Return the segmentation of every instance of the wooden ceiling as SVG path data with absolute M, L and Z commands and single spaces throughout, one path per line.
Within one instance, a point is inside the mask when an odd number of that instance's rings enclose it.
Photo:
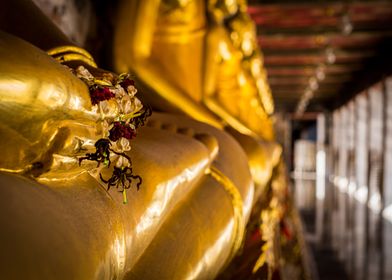
M 392 73 L 392 43 L 392 1 L 372 1 L 364 2 L 342 1 L 338 2 L 320 1 L 299 2 L 292 0 L 259 0 L 249 2 L 248 12 L 257 25 L 258 41 L 263 52 L 269 81 L 278 111 L 294 112 L 306 92 L 312 91 L 310 102 L 306 110 L 315 111 L 332 109 L 345 101 L 386 74 Z

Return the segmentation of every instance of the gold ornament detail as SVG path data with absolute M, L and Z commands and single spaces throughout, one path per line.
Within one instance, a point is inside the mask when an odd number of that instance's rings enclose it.
M 209 175 L 222 185 L 225 191 L 230 195 L 233 207 L 234 215 L 234 228 L 233 245 L 229 258 L 230 261 L 234 257 L 238 250 L 241 248 L 244 235 L 245 225 L 243 213 L 243 202 L 240 194 L 237 188 L 234 184 L 228 177 L 215 167 L 211 166 L 205 173 Z
M 61 46 L 50 49 L 46 52 L 53 57 L 56 60 L 61 63 L 75 61 L 81 61 L 92 67 L 96 68 L 98 66 L 97 65 L 92 56 L 85 50 L 79 47 L 75 46 Z

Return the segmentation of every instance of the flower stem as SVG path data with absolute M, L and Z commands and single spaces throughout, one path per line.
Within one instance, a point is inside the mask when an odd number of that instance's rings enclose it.
M 128 200 L 127 202 L 126 190 L 125 189 L 122 191 L 123 195 L 123 204 L 127 204 Z

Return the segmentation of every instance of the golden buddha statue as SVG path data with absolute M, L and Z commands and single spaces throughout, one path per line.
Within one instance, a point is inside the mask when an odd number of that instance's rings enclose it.
M 221 130 L 184 117 L 156 113 L 151 117 L 147 127 L 141 128 L 128 153 L 133 162 L 133 170 L 144 179 L 139 191 L 129 190 L 127 205 L 114 187 L 107 191 L 107 186 L 100 178 L 95 163 L 83 162 L 80 166 L 80 157 L 93 149 L 102 132 L 96 127 L 101 116 L 91 103 L 88 89 L 85 84 L 41 50 L 11 35 L 0 33 L 0 126 L 2 134 L 2 158 L 0 162 L 0 184 L 3 198 L 0 219 L 3 228 L 0 239 L 2 249 L 0 254 L 2 275 L 7 279 L 123 279 L 156 279 L 158 274 L 160 279 L 213 278 L 233 256 L 240 246 L 245 224 L 249 215 L 253 199 L 253 185 L 245 154 L 237 142 Z M 100 169 L 105 179 L 113 171 L 112 167 Z M 37 45 L 50 48 L 57 45 L 50 40 L 48 45 Z M 173 243 L 173 237 L 178 237 L 178 243 Z M 70 61 L 77 65 L 84 61 Z M 101 72 L 92 66 L 91 71 Z M 161 254 L 165 248 L 165 259 Z
M 236 49 L 224 24 L 223 20 L 236 14 L 239 8 L 243 9 L 244 4 L 240 1 L 207 1 L 207 6 L 201 0 L 177 1 L 128 1 L 124 0 L 119 3 L 116 16 L 114 55 L 114 60 L 118 71 L 130 71 L 136 74 L 139 80 L 143 83 L 145 91 L 150 97 L 151 103 L 160 110 L 165 111 L 169 110 L 169 103 L 179 111 L 184 112 L 196 119 L 215 125 L 205 114 L 203 103 L 221 119 L 242 133 L 259 138 L 246 124 L 248 120 L 258 129 L 262 131 L 271 131 L 263 127 L 259 123 L 268 123 L 268 120 L 261 122 L 260 116 L 267 118 L 257 99 L 257 94 L 252 83 L 252 77 L 243 70 L 241 51 Z M 255 174 L 264 169 L 264 164 L 258 165 L 253 159 L 251 163 Z M 279 153 L 280 149 L 277 145 L 272 145 L 278 147 L 271 150 L 271 155 Z M 256 179 L 264 187 L 268 179 Z M 261 150 L 268 150 L 272 146 L 261 144 Z M 271 174 L 273 164 L 265 170 L 267 174 Z M 269 163 L 269 155 L 260 160 Z M 244 149 L 248 151 L 256 151 L 253 149 Z M 249 153 L 248 158 L 254 158 Z M 207 22 L 206 15 L 210 18 Z
M 278 165 L 282 156 L 282 147 L 277 143 L 272 141 L 268 141 L 261 139 L 257 139 L 249 137 L 238 132 L 233 129 L 228 129 L 228 131 L 236 140 L 241 146 L 244 150 L 247 155 L 250 168 L 253 180 L 255 184 L 255 188 L 254 203 L 256 203 L 259 198 L 265 195 L 267 191 L 268 185 L 272 177 L 274 168 Z
M 114 39 L 114 58 L 116 70 L 120 72 L 130 71 L 136 75 L 144 88 L 149 92 L 151 97 L 146 99 L 153 107 L 163 111 L 182 112 L 198 120 L 222 128 L 222 123 L 201 104 L 202 92 L 204 45 L 204 40 L 206 29 L 206 21 L 204 1 L 196 0 L 177 1 L 165 0 L 160 1 L 152 0 L 129 1 L 125 0 L 119 3 L 117 11 Z
M 249 101 L 246 89 L 247 86 L 241 66 L 241 53 L 234 48 L 229 37 L 228 31 L 224 25 L 224 20 L 229 17 L 234 15 L 238 10 L 238 6 L 236 1 L 218 1 L 212 0 L 208 2 L 209 25 L 206 36 L 204 82 L 204 96 L 203 101 L 207 107 L 222 119 L 228 124 L 240 132 L 247 135 L 256 136 L 254 132 L 246 125 L 246 117 L 244 118 L 245 113 L 249 107 Z
M 243 9 L 244 3 L 240 2 L 210 0 L 208 7 L 210 22 L 207 34 L 206 41 L 205 96 L 204 101 L 208 107 L 223 119 L 230 125 L 242 133 L 250 135 L 254 137 L 262 137 L 268 139 L 272 139 L 272 127 L 268 128 L 263 124 L 268 120 L 268 115 L 266 115 L 263 107 L 259 100 L 254 78 L 248 70 L 244 62 L 249 49 L 249 45 L 252 34 L 242 25 L 234 32 L 227 29 L 226 24 L 232 24 L 233 18 L 237 18 L 239 11 Z M 257 48 L 257 46 L 252 46 L 252 48 Z
M 256 29 L 255 25 L 246 12 L 242 11 L 236 14 L 228 23 L 230 31 L 230 37 L 236 49 L 240 50 L 242 54 L 242 66 L 248 81 L 247 83 L 253 92 L 253 98 L 252 103 L 256 109 L 251 112 L 255 113 L 248 117 L 255 119 L 250 123 L 256 125 L 255 130 L 259 131 L 264 139 L 273 140 L 273 131 L 271 119 L 269 117 L 273 112 L 274 108 L 270 89 L 267 82 L 266 72 L 263 65 L 263 58 L 258 46 L 256 34 Z
M 140 129 L 139 135 L 132 143 L 131 155 L 134 171 L 144 179 L 140 191 L 130 191 L 126 206 L 113 188 L 106 192 L 106 185 L 97 177 L 96 166 L 91 164 L 78 165 L 78 155 L 83 154 L 99 136 L 96 121 L 99 116 L 92 109 L 86 86 L 68 71 L 43 52 L 29 44 L 5 33 L 1 33 L 0 48 L 0 66 L 2 153 L 0 184 L 3 198 L 2 231 L 0 240 L 3 249 L 1 255 L 3 276 L 8 279 L 52 279 L 92 279 L 96 278 L 153 279 L 160 275 L 160 279 L 181 279 L 185 277 L 213 278 L 239 248 L 244 225 L 249 214 L 253 198 L 253 186 L 247 165 L 247 160 L 240 146 L 228 135 L 208 125 L 184 118 L 157 113 L 151 119 L 148 127 Z M 15 260 L 21 261 L 25 267 L 22 271 Z M 178 243 L 172 243 L 172 236 L 178 237 Z M 164 248 L 166 258 L 162 259 L 160 253 Z M 111 170 L 103 169 L 104 178 Z
M 246 1 L 238 1 L 239 11 L 227 21 L 230 41 L 233 49 L 240 53 L 240 68 L 244 86 L 242 86 L 242 94 L 248 96 L 249 103 L 244 107 L 242 119 L 247 120 L 248 127 L 255 131 L 259 137 L 253 139 L 229 129 L 230 134 L 234 136 L 244 149 L 249 159 L 249 164 L 255 184 L 255 201 L 265 193 L 267 185 L 272 175 L 273 170 L 277 165 L 282 153 L 282 149 L 280 145 L 273 141 L 274 137 L 274 133 L 271 119 L 269 115 L 271 111 L 267 113 L 267 109 L 273 109 L 273 102 L 271 98 L 266 105 L 262 101 L 261 96 L 265 96 L 263 86 L 269 89 L 267 82 L 266 84 L 265 70 L 263 66 L 261 53 L 258 47 L 256 36 L 256 29 L 253 22 L 246 13 Z

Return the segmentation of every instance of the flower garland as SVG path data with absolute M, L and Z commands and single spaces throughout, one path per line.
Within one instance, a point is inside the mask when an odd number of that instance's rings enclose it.
M 130 140 L 136 137 L 137 129 L 145 124 L 146 120 L 152 113 L 151 108 L 143 105 L 141 101 L 136 97 L 137 90 L 134 85 L 134 81 L 130 79 L 130 74 L 122 74 L 116 77 L 110 73 L 104 73 L 102 79 L 96 79 L 84 66 L 79 66 L 73 73 L 84 82 L 88 86 L 92 103 L 100 114 L 100 121 L 102 133 L 102 138 L 96 141 L 95 145 L 96 151 L 79 158 L 79 166 L 84 160 L 97 161 L 97 168 L 102 164 L 107 167 L 111 165 L 113 160 L 115 164 L 112 175 L 109 179 L 104 179 L 100 172 L 100 178 L 107 186 L 107 191 L 114 185 L 123 195 L 123 203 L 127 204 L 126 190 L 135 185 L 138 191 L 142 182 L 142 178 L 138 175 L 133 175 L 132 163 L 131 158 L 125 153 L 131 150 Z

